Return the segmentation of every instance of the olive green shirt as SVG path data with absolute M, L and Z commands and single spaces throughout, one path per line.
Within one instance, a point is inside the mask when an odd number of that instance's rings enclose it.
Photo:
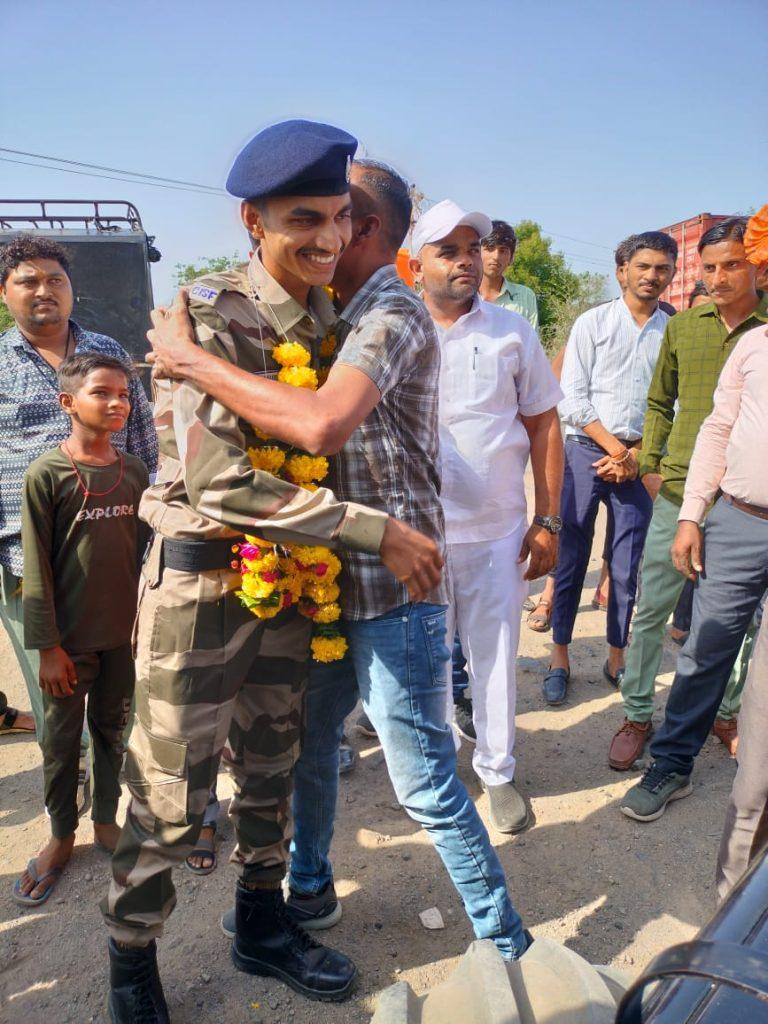
M 138 517 L 139 500 L 148 483 L 147 467 L 138 457 L 122 452 L 122 475 L 119 461 L 106 467 L 75 463 L 89 495 L 85 496 L 67 456 L 57 447 L 31 462 L 24 479 L 22 506 L 22 544 L 24 560 L 22 592 L 25 648 L 44 649 L 60 645 L 71 654 L 113 649 L 129 642 L 137 604 L 140 558 L 149 533 Z
M 685 482 L 697 435 L 703 422 L 712 410 L 714 393 L 722 368 L 737 342 L 748 330 L 768 321 L 768 298 L 764 294 L 755 312 L 730 333 L 713 302 L 675 314 L 667 325 L 649 391 L 639 466 L 639 474 L 660 473 L 663 480 L 660 494 L 678 505 L 682 504 Z

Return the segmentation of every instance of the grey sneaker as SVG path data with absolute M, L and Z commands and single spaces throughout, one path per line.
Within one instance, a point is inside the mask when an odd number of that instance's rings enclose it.
M 526 828 L 529 823 L 529 813 L 526 803 L 521 795 L 516 789 L 512 781 L 501 785 L 488 785 L 483 782 L 483 788 L 488 792 L 490 816 L 492 824 L 497 831 L 508 834 L 518 833 Z
M 627 792 L 620 805 L 621 812 L 632 819 L 643 822 L 654 821 L 661 817 L 665 810 L 668 802 L 686 797 L 692 792 L 691 776 L 665 771 L 654 762 L 646 770 L 640 781 Z
M 306 931 L 324 930 L 332 927 L 338 923 L 342 916 L 342 907 L 336 895 L 334 885 L 331 881 L 319 894 L 312 896 L 298 895 L 287 889 L 286 907 L 293 922 Z M 220 922 L 221 930 L 228 939 L 235 939 L 236 907 L 232 907 L 222 915 Z

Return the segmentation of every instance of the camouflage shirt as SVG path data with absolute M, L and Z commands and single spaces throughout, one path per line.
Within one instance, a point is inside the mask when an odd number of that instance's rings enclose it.
M 259 535 L 270 541 L 343 546 L 372 553 L 379 551 L 387 516 L 351 502 L 338 502 L 326 487 L 311 492 L 252 467 L 247 450 L 260 444 L 254 428 L 188 381 L 155 381 L 155 422 L 160 446 L 160 463 L 155 484 L 145 492 L 139 515 L 158 533 L 174 539 L 207 540 L 247 533 Z M 310 293 L 311 315 L 266 272 L 257 251 L 248 266 L 200 278 L 190 289 L 190 311 L 197 340 L 203 349 L 253 373 L 274 378 L 280 368 L 271 357 L 272 348 L 286 338 L 306 346 L 316 364 L 320 338 L 336 319 L 332 304 L 322 289 L 313 288 Z

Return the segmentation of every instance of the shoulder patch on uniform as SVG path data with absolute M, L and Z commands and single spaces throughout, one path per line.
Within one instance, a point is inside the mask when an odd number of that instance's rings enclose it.
M 195 284 L 190 290 L 189 294 L 199 300 L 207 303 L 213 305 L 219 294 L 219 290 L 203 284 Z

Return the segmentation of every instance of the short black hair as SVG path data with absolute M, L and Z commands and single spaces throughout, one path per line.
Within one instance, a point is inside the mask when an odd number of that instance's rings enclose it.
M 70 266 L 69 259 L 64 248 L 56 242 L 45 237 L 22 233 L 17 235 L 7 243 L 0 248 L 0 284 L 4 284 L 10 272 L 22 263 L 37 259 L 45 259 L 57 261 L 69 278 Z
M 58 385 L 61 392 L 73 395 L 79 390 L 87 376 L 94 371 L 100 369 L 115 370 L 124 373 L 129 383 L 134 375 L 132 367 L 121 359 L 95 351 L 88 351 L 73 354 L 62 361 L 57 372 Z
M 507 246 L 514 255 L 517 244 L 517 237 L 514 228 L 508 223 L 502 220 L 492 220 L 492 231 L 480 241 L 484 248 Z
M 695 282 L 694 287 L 690 293 L 688 299 L 688 308 L 691 307 L 695 299 L 701 296 L 709 297 L 709 293 L 703 281 L 699 280 Z
M 672 257 L 673 262 L 677 262 L 678 248 L 676 241 L 669 234 L 659 231 L 648 231 L 632 235 L 620 242 L 615 251 L 615 262 L 617 268 L 627 264 L 640 249 L 646 248 L 667 253 Z
M 697 247 L 700 255 L 705 246 L 716 244 L 729 240 L 743 241 L 749 218 L 737 216 L 728 218 L 713 226 L 702 235 Z
M 366 158 L 355 160 L 355 166 L 362 170 L 362 182 L 373 196 L 376 203 L 384 212 L 383 227 L 388 240 L 394 249 L 400 249 L 410 228 L 412 212 L 412 203 L 409 185 L 403 177 L 390 166 L 382 162 Z

